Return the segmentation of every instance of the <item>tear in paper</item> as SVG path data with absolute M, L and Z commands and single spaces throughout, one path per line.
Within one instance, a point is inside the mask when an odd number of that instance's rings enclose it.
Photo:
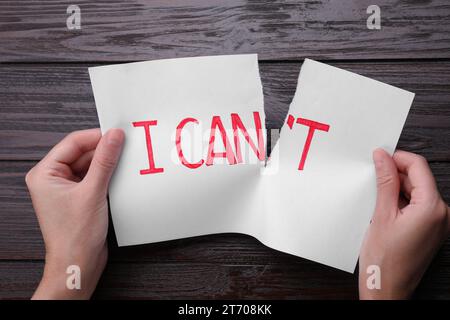
M 122 128 L 126 134 L 126 141 L 121 159 L 110 185 L 110 206 L 118 243 L 122 246 L 155 242 L 214 233 L 237 232 L 252 235 L 270 247 L 350 272 L 354 271 L 364 233 L 374 208 L 376 192 L 374 170 L 371 157 L 374 148 L 381 147 L 393 153 L 415 94 L 349 72 L 307 59 L 302 67 L 296 92 L 278 142 L 266 167 L 260 153 L 259 134 L 266 138 L 263 96 L 256 55 L 236 55 L 162 60 L 89 68 L 102 133 L 111 128 Z

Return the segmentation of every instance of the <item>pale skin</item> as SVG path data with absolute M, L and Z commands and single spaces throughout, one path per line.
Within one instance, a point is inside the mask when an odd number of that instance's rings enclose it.
M 37 299 L 86 299 L 90 298 L 106 265 L 108 253 L 106 238 L 108 226 L 108 215 L 107 192 L 110 179 L 119 160 L 125 136 L 121 129 L 111 129 L 102 137 L 99 128 L 71 133 L 53 148 L 26 176 L 26 180 L 45 243 L 46 253 L 43 277 L 32 298 Z M 450 232 L 449 209 L 442 199 L 436 187 L 436 183 L 425 159 L 412 153 L 397 151 L 392 157 L 379 148 L 374 153 L 374 160 L 377 176 L 377 202 L 372 222 L 368 228 L 360 254 L 359 269 L 359 291 L 361 299 L 404 299 L 410 297 L 435 254 Z M 67 279 L 66 268 L 71 265 L 79 265 L 81 272 L 81 289 L 68 289 L 65 284 Z M 367 289 L 366 280 L 369 275 L 366 271 L 369 265 L 379 265 L 381 273 L 381 289 Z M 400 196 L 400 190 L 405 197 Z
M 438 249 L 447 238 L 450 232 L 450 215 L 448 207 L 441 197 L 437 189 L 435 180 L 425 158 L 409 152 L 397 151 L 392 157 L 383 150 L 377 149 L 373 155 L 377 178 L 377 201 L 371 224 L 367 230 L 360 254 L 359 265 L 359 291 L 361 299 L 406 299 L 411 296 Z M 380 266 L 381 278 L 381 288 L 369 290 L 367 284 L 367 268 L 370 264 Z
M 99 129 L 93 129 L 71 133 L 58 144 L 33 168 L 26 174 L 26 180 L 45 243 L 46 252 L 44 273 L 41 281 L 32 299 L 86 299 L 90 298 L 105 267 L 108 253 L 106 240 L 108 225 L 108 217 L 107 190 L 110 179 L 119 159 L 124 139 L 124 132 L 118 129 L 109 131 L 102 137 Z M 67 275 L 66 270 L 69 265 L 79 265 L 81 273 L 81 290 L 69 290 L 66 286 Z

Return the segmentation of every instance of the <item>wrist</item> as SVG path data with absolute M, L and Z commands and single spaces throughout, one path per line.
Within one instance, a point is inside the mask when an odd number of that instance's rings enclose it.
M 40 283 L 32 299 L 89 299 L 94 291 L 104 269 L 107 261 L 107 248 L 106 245 L 103 249 L 97 252 L 87 255 L 82 254 L 65 256 L 47 254 L 43 275 Z
M 367 283 L 370 280 L 368 275 L 359 275 L 359 300 L 404 300 L 409 299 L 414 291 L 415 285 L 412 284 L 416 281 L 401 284 L 391 279 L 386 274 L 387 278 L 385 280 L 381 280 L 378 286 L 372 286 Z

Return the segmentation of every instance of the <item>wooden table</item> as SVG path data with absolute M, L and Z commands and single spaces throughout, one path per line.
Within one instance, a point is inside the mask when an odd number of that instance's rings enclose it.
M 375 1 L 381 8 L 382 30 L 370 30 L 366 27 L 367 9 L 373 0 L 257 1 L 228 0 L 144 1 L 12 1 L 0 1 L 0 298 L 29 298 L 41 277 L 44 254 L 44 245 L 24 181 L 24 174 L 65 134 L 74 130 L 99 127 L 87 67 L 96 65 L 165 58 L 221 54 L 258 53 L 263 84 L 268 128 L 280 128 L 295 90 L 297 76 L 303 59 L 308 56 L 417 93 L 398 147 L 427 156 L 445 201 L 450 202 L 450 5 L 448 0 L 403 1 L 381 0 Z M 110 232 L 110 261 L 95 294 L 96 298 L 275 298 L 287 299 L 308 298 L 357 298 L 357 276 L 343 272 L 269 249 L 250 236 L 234 234 L 215 235 L 120 249 L 115 245 L 114 234 Z M 446 241 L 415 294 L 419 298 L 450 298 L 450 242 Z M 81 9 L 81 30 L 67 30 L 67 6 L 77 4 Z

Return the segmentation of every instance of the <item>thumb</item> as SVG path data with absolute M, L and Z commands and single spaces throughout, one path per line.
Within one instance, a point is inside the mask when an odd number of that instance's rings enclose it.
M 397 211 L 398 207 L 399 190 L 400 186 L 399 177 L 396 165 L 391 156 L 387 152 L 382 149 L 376 149 L 373 154 L 373 159 L 376 171 L 377 191 L 377 195 L 375 215 L 385 215 Z
M 100 140 L 97 146 L 92 159 L 91 164 L 85 178 L 86 183 L 92 185 L 95 190 L 107 192 L 110 179 L 117 165 L 122 149 L 124 138 L 124 132 L 120 129 L 110 129 Z

